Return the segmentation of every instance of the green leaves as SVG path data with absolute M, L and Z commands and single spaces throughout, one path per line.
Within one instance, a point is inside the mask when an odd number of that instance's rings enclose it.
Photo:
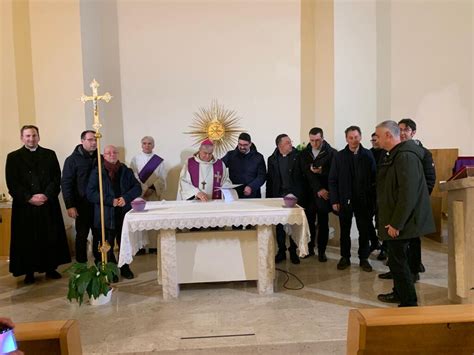
M 84 295 L 86 292 L 89 298 L 93 297 L 97 299 L 101 294 L 106 295 L 110 289 L 110 283 L 113 279 L 114 276 L 118 276 L 119 270 L 115 263 L 100 264 L 98 268 L 94 263 L 90 267 L 85 263 L 75 263 L 66 270 L 70 276 L 68 293 L 67 297 L 69 301 L 77 300 L 80 306 L 83 302 Z

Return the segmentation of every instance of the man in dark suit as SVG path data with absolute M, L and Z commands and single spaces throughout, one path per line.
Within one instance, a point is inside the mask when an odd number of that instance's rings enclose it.
M 335 155 L 334 161 L 331 167 L 329 178 L 329 195 L 334 212 L 339 213 L 340 229 L 340 246 L 341 258 L 337 266 L 338 270 L 343 270 L 350 266 L 351 246 L 351 239 L 350 234 L 353 215 L 355 217 L 359 234 L 359 264 L 363 271 L 369 272 L 373 269 L 368 261 L 369 251 L 370 226 L 375 208 L 375 161 L 371 152 L 362 146 L 360 128 L 356 126 L 350 126 L 345 131 L 347 146 Z
M 302 174 L 305 179 L 304 190 L 305 200 L 304 205 L 310 231 L 311 238 L 308 246 L 309 252 L 308 256 L 315 255 L 314 249 L 317 238 L 318 260 L 321 262 L 326 262 L 327 258 L 325 253 L 328 241 L 329 231 L 329 214 L 331 211 L 331 207 L 329 199 L 329 193 L 328 178 L 331 165 L 334 156 L 337 152 L 324 138 L 323 129 L 314 126 L 309 132 L 309 144 L 300 154 Z M 316 215 L 317 219 L 318 230 L 316 239 Z
M 275 142 L 277 146 L 273 153 L 268 159 L 268 166 L 266 190 L 266 197 L 270 198 L 275 197 L 283 197 L 287 195 L 292 194 L 298 198 L 301 198 L 301 186 L 302 182 L 298 152 L 292 145 L 291 139 L 285 134 L 281 134 L 276 137 Z M 276 225 L 276 236 L 278 247 L 278 251 L 275 257 L 275 262 L 278 263 L 286 259 L 286 234 L 282 224 Z M 299 264 L 300 261 L 296 251 L 297 245 L 290 236 L 290 247 L 288 248 L 290 255 L 290 259 L 293 264 Z
M 34 272 L 45 272 L 48 278 L 57 279 L 62 277 L 56 270 L 59 265 L 69 263 L 70 257 L 62 214 L 58 198 L 60 187 L 61 172 L 58 160 L 54 151 L 39 146 L 40 137 L 38 127 L 31 125 L 24 125 L 21 130 L 21 139 L 24 146 L 8 155 L 6 163 L 6 181 L 10 194 L 13 198 L 11 228 L 10 264 L 9 269 L 14 276 L 25 275 L 24 284 L 31 284 L 35 282 Z

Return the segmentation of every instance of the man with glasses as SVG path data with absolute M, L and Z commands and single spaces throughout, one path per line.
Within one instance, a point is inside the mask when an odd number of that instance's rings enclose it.
M 141 186 L 139 182 L 135 177 L 133 171 L 118 160 L 119 151 L 114 145 L 109 145 L 104 148 L 102 174 L 103 195 L 104 203 L 104 219 L 106 239 L 111 247 L 107 254 L 107 258 L 109 262 L 118 263 L 114 253 L 115 239 L 120 248 L 121 235 L 124 216 L 131 208 L 131 201 L 140 196 L 142 192 Z M 97 166 L 91 173 L 88 184 L 87 191 L 87 197 L 90 202 L 94 204 L 94 225 L 98 230 L 101 226 L 100 209 L 100 196 L 98 172 Z M 127 279 L 133 279 L 134 275 L 127 263 L 120 268 L 121 276 Z M 96 262 L 100 261 L 101 256 L 98 250 L 99 240 L 94 238 L 93 243 L 93 249 Z M 118 277 L 114 276 L 113 282 L 118 282 Z
M 80 263 L 87 263 L 87 241 L 90 229 L 94 235 L 98 232 L 93 227 L 93 220 L 94 206 L 87 200 L 86 193 L 87 186 L 90 174 L 97 160 L 97 142 L 94 131 L 90 130 L 82 131 L 80 138 L 82 143 L 77 145 L 71 155 L 65 160 L 61 182 L 62 193 L 68 216 L 75 220 L 75 228 L 76 232 L 75 243 L 75 251 L 76 261 Z M 98 238 L 96 235 L 93 237 Z
M 258 152 L 248 133 L 241 133 L 238 139 L 238 146 L 233 150 L 228 152 L 222 159 L 225 165 L 228 167 L 230 180 L 235 184 L 240 184 L 242 185 L 236 188 L 239 198 L 261 198 L 260 188 L 266 182 L 266 167 L 263 155 Z

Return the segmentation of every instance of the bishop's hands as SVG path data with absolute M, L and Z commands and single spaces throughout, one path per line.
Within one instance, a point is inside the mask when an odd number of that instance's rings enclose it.
M 42 194 L 35 194 L 27 201 L 31 204 L 35 206 L 41 206 L 45 203 L 47 202 L 48 198 L 46 195 Z
M 385 227 L 387 230 L 388 235 L 393 239 L 397 238 L 398 237 L 400 232 L 399 230 L 395 228 L 390 225 L 386 225 Z
M 200 191 L 196 194 L 196 198 L 201 201 L 206 202 L 209 200 L 207 194 L 201 191 Z

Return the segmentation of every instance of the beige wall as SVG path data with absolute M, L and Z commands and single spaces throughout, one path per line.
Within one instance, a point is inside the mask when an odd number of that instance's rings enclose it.
M 13 25 L 13 20 L 12 1 L 8 0 L 0 2 L 0 34 L 1 38 L 0 69 L 0 144 L 0 170 L 0 193 L 7 193 L 4 173 L 6 157 L 9 152 L 19 146 L 19 134 L 18 132 L 19 122 L 15 62 L 14 50 Z
M 287 132 L 297 145 L 300 134 L 300 5 L 298 1 L 233 1 L 212 1 L 178 2 L 160 1 L 135 3 L 127 1 L 118 1 L 118 12 L 124 133 L 127 161 L 140 150 L 139 141 L 143 135 L 153 135 L 157 142 L 157 152 L 165 158 L 167 168 L 171 170 L 166 198 L 175 198 L 177 184 L 176 179 L 184 159 L 194 150 L 191 137 L 183 133 L 192 121 L 193 113 L 201 107 L 208 107 L 213 99 L 238 113 L 242 117 L 241 124 L 251 135 L 259 150 L 267 157 L 274 150 L 274 138 L 280 133 Z

